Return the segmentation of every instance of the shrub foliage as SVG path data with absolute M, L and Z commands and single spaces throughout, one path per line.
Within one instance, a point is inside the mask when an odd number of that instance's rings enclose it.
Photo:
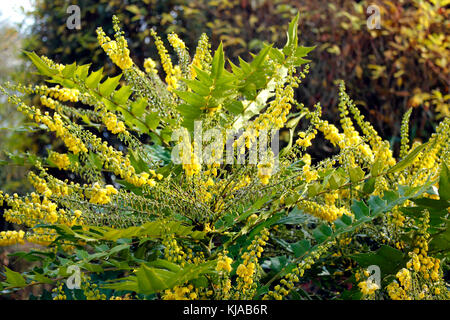
M 13 254 L 18 257 L 39 263 L 22 274 L 4 267 L 0 289 L 3 294 L 38 284 L 53 284 L 55 290 L 42 294 L 43 299 L 296 299 L 321 298 L 368 299 L 449 299 L 449 292 L 443 276 L 449 252 L 449 117 L 444 117 L 426 143 L 409 142 L 409 112 L 405 114 L 402 124 L 402 143 L 399 160 L 394 157 L 388 141 L 383 140 L 364 117 L 346 92 L 344 82 L 339 83 L 339 126 L 334 125 L 323 119 L 320 103 L 307 107 L 295 99 L 294 92 L 309 72 L 307 56 L 314 48 L 298 45 L 297 17 L 289 24 L 286 44 L 280 48 L 267 44 L 248 60 L 227 61 L 221 43 L 212 53 L 207 35 L 201 36 L 192 53 L 175 33 L 168 34 L 168 41 L 177 59 L 173 59 L 158 34 L 151 30 L 162 70 L 158 70 L 154 58 L 147 57 L 142 66 L 134 63 L 117 17 L 113 18 L 113 35 L 107 35 L 101 27 L 97 29 L 98 43 L 121 72 L 106 78 L 102 68 L 93 71 L 89 64 L 61 64 L 31 52 L 26 53 L 50 85 L 6 85 L 0 88 L 25 116 L 61 143 L 57 151 L 48 150 L 48 157 L 27 155 L 18 160 L 31 167 L 28 178 L 36 191 L 23 196 L 0 193 L 4 219 L 23 228 L 18 231 L 0 232 L 0 244 L 7 245 L 28 242 L 39 244 L 42 248 Z M 288 130 L 288 143 L 279 153 L 271 148 L 254 164 L 251 160 L 256 140 L 260 148 L 270 140 L 275 145 L 279 129 Z M 320 135 L 339 151 L 319 161 L 310 156 L 308 150 Z M 40 107 L 24 103 L 22 97 L 28 94 L 39 95 Z M 374 281 L 366 268 L 379 266 L 381 282 Z M 234 142 L 219 138 L 235 132 Z M 203 137 L 197 131 L 202 126 Z

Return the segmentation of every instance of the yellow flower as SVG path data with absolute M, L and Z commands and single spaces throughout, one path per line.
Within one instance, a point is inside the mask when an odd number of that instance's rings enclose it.
M 15 244 L 24 244 L 24 240 L 25 232 L 21 230 L 19 231 L 4 231 L 0 232 L 0 246 L 7 246 Z
M 185 49 L 185 43 L 179 38 L 177 34 L 173 33 L 172 33 L 168 35 L 168 39 L 170 43 L 175 49 L 179 48 L 181 49 Z
M 219 259 L 217 264 L 216 271 L 220 272 L 223 271 L 230 273 L 232 269 L 231 264 L 233 260 L 230 258 L 226 256 L 225 256 L 220 259 Z
M 374 282 L 369 280 L 361 282 L 357 285 L 360 287 L 361 291 L 364 295 L 371 295 L 377 290 L 381 288 Z
M 144 67 L 146 72 L 152 74 L 157 74 L 156 66 L 156 62 L 150 58 L 146 58 L 144 62 Z
M 129 56 L 130 52 L 126 41 L 118 25 L 119 21 L 114 15 L 113 20 L 113 25 L 116 32 L 115 36 L 116 40 L 112 40 L 106 35 L 101 27 L 96 29 L 98 41 L 102 48 L 116 65 L 123 70 L 131 68 L 133 64 L 133 62 Z
M 49 160 L 55 164 L 59 169 L 64 170 L 70 165 L 70 162 L 69 158 L 67 154 L 60 154 L 55 152 L 51 152 L 49 158 Z
M 114 134 L 122 133 L 123 132 L 127 133 L 126 130 L 125 125 L 122 121 L 118 121 L 116 115 L 110 112 L 107 112 L 103 118 L 103 122 L 104 122 L 108 130 Z

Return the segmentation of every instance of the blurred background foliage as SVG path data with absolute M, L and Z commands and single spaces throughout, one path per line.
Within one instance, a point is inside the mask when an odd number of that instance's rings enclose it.
M 420 139 L 430 136 L 438 119 L 449 115 L 449 71 L 450 43 L 449 0 L 401 0 L 397 1 L 379 0 L 362 1 L 340 0 L 223 0 L 41 0 L 37 0 L 30 14 L 34 22 L 26 35 L 17 35 L 16 44 L 22 42 L 23 49 L 45 55 L 58 62 L 66 64 L 76 60 L 79 64 L 92 62 L 94 70 L 104 65 L 110 74 L 118 74 L 117 70 L 97 43 L 95 29 L 102 25 L 106 33 L 113 33 L 111 15 L 116 14 L 120 19 L 128 40 L 132 57 L 141 67 L 145 58 L 158 56 L 150 34 L 150 28 L 155 28 L 162 37 L 172 32 L 177 32 L 193 52 L 199 37 L 204 31 L 211 38 L 213 50 L 222 40 L 227 55 L 234 63 L 240 55 L 249 50 L 257 52 L 264 42 L 282 44 L 285 40 L 287 23 L 300 10 L 300 36 L 302 45 L 318 47 L 311 53 L 311 70 L 307 80 L 297 91 L 298 98 L 308 106 L 320 101 L 326 118 L 334 123 L 338 122 L 337 111 L 337 87 L 333 81 L 340 79 L 345 80 L 349 93 L 359 105 L 363 113 L 385 139 L 389 139 L 397 151 L 399 146 L 401 117 L 408 108 L 414 108 L 410 123 L 412 139 Z M 20 150 L 46 155 L 46 146 L 52 142 L 51 137 L 36 132 L 22 140 L 11 134 L 0 136 L 2 148 L 21 140 Z M 68 16 L 67 9 L 68 5 L 78 5 L 81 10 L 81 29 L 67 29 L 66 22 Z M 367 8 L 376 3 L 381 11 L 381 29 L 369 30 L 366 23 L 368 17 Z M 324 143 L 314 145 L 312 154 L 319 158 L 331 151 L 331 146 Z M 26 72 L 16 70 L 15 76 L 26 77 L 29 84 L 33 78 L 25 63 Z M 9 64 L 7 59 L 2 59 L 1 63 Z M 8 75 L 12 70 L 2 68 Z M 2 108 L 8 114 L 12 114 L 8 109 Z M 6 44 L 7 50 L 15 50 Z M 39 105 L 38 98 L 33 103 Z
M 36 150 L 39 146 L 33 143 L 33 140 L 28 138 L 21 129 L 23 122 L 23 117 L 16 110 L 16 106 L 9 104 L 5 96 L 0 96 L 0 188 L 8 192 L 11 192 L 23 189 L 24 183 L 25 168 L 18 166 L 2 166 L 3 162 L 6 161 L 6 152 L 22 152 L 27 148 Z M 8 81 L 25 81 L 26 75 L 25 64 L 20 58 L 20 50 L 23 38 L 18 29 L 13 26 L 4 20 L 0 19 L 0 83 L 4 83 Z M 5 223 L 3 219 L 0 219 L 0 230 L 5 229 Z

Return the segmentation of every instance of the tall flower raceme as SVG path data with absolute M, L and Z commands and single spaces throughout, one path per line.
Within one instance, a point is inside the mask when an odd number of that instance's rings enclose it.
M 25 155 L 19 159 L 30 167 L 29 180 L 35 192 L 19 195 L 0 192 L 0 204 L 4 218 L 18 228 L 0 233 L 0 245 L 35 243 L 42 245 L 44 254 L 29 253 L 48 267 L 18 274 L 7 268 L 0 277 L 3 293 L 44 282 L 55 285 L 53 299 L 75 298 L 68 281 L 70 268 L 80 270 L 80 286 L 86 299 L 266 299 L 303 298 L 310 294 L 302 286 L 312 277 L 322 284 L 323 270 L 336 277 L 334 287 L 322 291 L 325 299 L 358 296 L 363 299 L 390 298 L 448 299 L 442 268 L 448 251 L 442 237 L 448 233 L 449 174 L 448 169 L 450 118 L 443 119 L 428 142 L 409 144 L 408 114 L 402 122 L 401 158 L 397 160 L 388 145 L 365 119 L 340 83 L 339 104 L 340 126 L 323 120 L 320 103 L 310 109 L 295 99 L 294 92 L 309 72 L 307 54 L 314 48 L 298 46 L 297 17 L 289 24 L 287 44 L 281 49 L 267 45 L 248 62 L 241 59 L 238 65 L 226 62 L 222 45 L 212 52 L 206 35 L 202 35 L 195 50 L 190 51 L 175 33 L 168 36 L 173 55 L 155 31 L 151 31 L 160 58 L 148 57 L 141 68 L 132 61 L 125 36 L 114 17 L 114 41 L 98 28 L 98 43 L 123 73 L 104 79 L 103 69 L 92 71 L 89 65 L 62 65 L 32 53 L 28 55 L 40 73 L 56 85 L 6 85 L 0 88 L 23 113 L 56 140 L 47 157 Z M 335 152 L 327 158 L 317 160 L 308 152 L 318 136 L 323 136 Z M 370 262 L 378 263 L 384 277 L 381 283 L 355 275 Z M 288 133 L 287 144 L 279 151 L 276 147 L 280 128 Z M 24 102 L 24 95 L 38 95 L 40 106 L 31 106 Z M 343 286 L 343 280 L 354 281 L 353 290 Z

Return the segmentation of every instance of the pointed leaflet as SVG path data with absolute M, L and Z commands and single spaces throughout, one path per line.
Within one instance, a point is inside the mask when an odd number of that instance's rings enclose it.
M 16 287 L 21 287 L 26 286 L 26 281 L 22 275 L 20 273 L 13 271 L 5 266 L 5 270 L 6 280 L 11 286 Z
M 50 68 L 35 52 L 30 52 L 24 51 L 24 52 L 30 59 L 36 67 L 41 74 L 50 77 L 57 74 L 59 72 L 54 69 Z
M 290 245 L 295 257 L 298 258 L 302 256 L 312 248 L 310 241 L 306 239 L 304 239 Z
M 354 200 L 352 205 L 351 208 L 351 209 L 355 216 L 356 220 L 358 220 L 362 218 L 362 217 L 369 216 L 370 212 L 370 210 L 363 201 Z
M 392 173 L 400 171 L 404 169 L 412 163 L 423 149 L 428 146 L 428 142 L 417 147 L 409 153 L 399 162 L 388 170 L 387 173 Z
M 74 76 L 83 81 L 87 78 L 89 72 L 90 64 L 83 64 L 85 65 L 77 66 L 77 67 L 74 73 Z
M 439 182 L 439 195 L 441 200 L 445 200 L 450 201 L 450 173 L 448 167 L 444 161 L 442 165 Z
M 225 61 L 223 47 L 222 41 L 219 46 L 215 52 L 212 63 L 211 76 L 211 78 L 216 79 L 220 77 L 224 69 Z
M 76 62 L 73 63 L 69 65 L 66 65 L 62 71 L 62 76 L 63 74 L 64 78 L 72 78 L 76 70 L 77 66 L 76 67 Z
M 298 27 L 299 13 L 297 13 L 296 17 L 291 21 L 288 28 L 287 37 L 287 42 L 284 48 L 283 47 L 283 51 L 286 55 L 290 56 L 297 47 L 298 45 Z
M 147 103 L 146 99 L 145 99 L 141 97 L 136 100 L 137 101 L 132 102 L 131 107 L 131 111 L 133 115 L 139 118 L 144 114 Z
M 354 183 L 356 183 L 360 181 L 364 178 L 365 174 L 365 172 L 358 166 L 356 166 L 348 169 L 351 182 Z
M 203 83 L 198 80 L 182 79 L 188 86 L 193 91 L 201 96 L 207 96 L 210 92 L 210 88 Z
M 115 91 L 113 95 L 113 101 L 118 104 L 121 105 L 125 105 L 127 102 L 132 92 L 131 86 L 125 85 L 127 86 L 122 86 L 119 90 Z
M 108 77 L 104 82 L 100 84 L 99 90 L 101 95 L 107 97 L 115 90 L 118 85 L 122 76 L 121 74 L 117 76 L 112 78 Z
M 144 294 L 150 294 L 159 292 L 163 290 L 173 288 L 174 286 L 181 285 L 189 281 L 196 279 L 205 274 L 213 273 L 217 264 L 217 260 L 210 261 L 199 265 L 189 264 L 183 268 L 168 261 L 162 260 L 158 260 L 147 264 L 142 264 L 137 270 L 135 275 L 120 279 L 116 282 L 104 285 L 103 288 L 121 290 L 129 290 Z
M 144 264 L 137 270 L 136 274 L 138 289 L 137 291 L 144 294 L 149 294 L 163 290 L 169 288 L 169 284 L 173 275 L 173 272 L 166 270 L 149 267 Z
M 103 67 L 100 68 L 100 69 L 90 74 L 85 81 L 86 88 L 87 87 L 91 89 L 95 89 L 97 88 L 99 83 L 103 77 Z
M 384 276 L 396 273 L 399 269 L 403 267 L 408 259 L 401 251 L 386 245 L 382 245 L 382 247 L 375 252 L 356 254 L 351 256 L 361 267 L 366 268 L 371 265 L 377 265 L 380 269 Z

